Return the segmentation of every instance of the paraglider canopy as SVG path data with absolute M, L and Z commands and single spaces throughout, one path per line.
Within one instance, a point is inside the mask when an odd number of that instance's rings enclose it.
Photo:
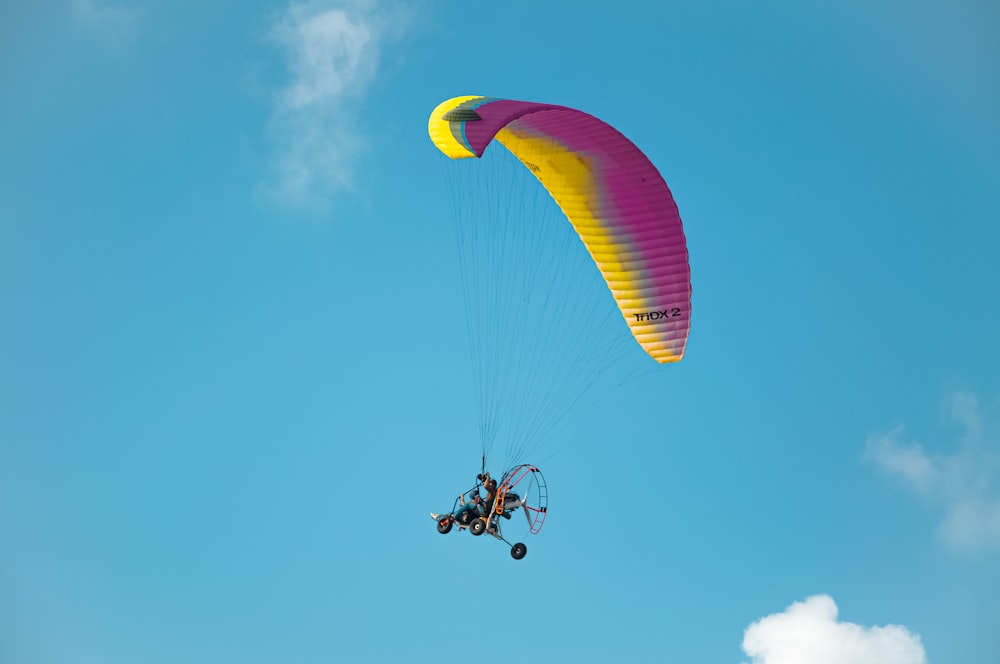
M 442 153 L 453 159 L 480 157 L 494 139 L 515 155 L 538 179 L 566 215 L 597 265 L 636 341 L 659 363 L 677 362 L 683 357 L 690 327 L 690 273 L 686 243 L 676 204 L 663 178 L 644 154 L 617 130 L 591 115 L 563 106 L 464 95 L 441 103 L 431 115 L 428 128 L 431 139 Z

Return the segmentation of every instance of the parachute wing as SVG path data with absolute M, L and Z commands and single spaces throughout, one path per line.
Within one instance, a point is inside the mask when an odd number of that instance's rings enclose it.
M 690 327 L 691 289 L 687 247 L 676 204 L 663 178 L 645 155 L 620 132 L 589 114 L 563 106 L 464 95 L 444 102 L 433 111 L 428 126 L 431 139 L 443 154 L 453 159 L 481 157 L 488 144 L 495 139 L 517 157 L 539 180 L 572 224 L 601 273 L 636 341 L 659 364 L 679 361 L 683 357 Z

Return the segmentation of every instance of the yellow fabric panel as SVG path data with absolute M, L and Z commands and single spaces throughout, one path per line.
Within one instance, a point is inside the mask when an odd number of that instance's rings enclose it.
M 648 300 L 639 294 L 640 286 L 626 276 L 634 273 L 630 266 L 617 259 L 614 251 L 607 250 L 617 246 L 618 242 L 606 230 L 597 210 L 599 192 L 592 169 L 586 158 L 571 152 L 549 138 L 518 131 L 509 126 L 499 131 L 495 138 L 529 168 L 552 196 L 578 234 L 606 280 L 613 280 L 620 284 L 623 276 L 631 288 L 616 289 L 613 293 L 625 320 L 634 334 L 646 326 L 643 321 L 636 321 L 635 313 L 644 313 L 649 309 Z M 657 362 L 666 363 L 681 359 L 653 342 L 644 342 L 637 337 L 638 342 Z M 619 294 L 638 297 L 619 298 Z
M 475 95 L 467 95 L 453 98 L 439 104 L 431 114 L 428 123 L 428 132 L 432 141 L 439 150 L 451 159 L 477 157 L 477 155 L 456 139 L 452 132 L 451 122 L 443 119 L 444 115 L 464 102 L 482 97 Z

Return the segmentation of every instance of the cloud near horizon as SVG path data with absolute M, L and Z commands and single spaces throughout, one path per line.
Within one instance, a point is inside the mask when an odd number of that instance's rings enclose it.
M 297 206 L 327 205 L 336 192 L 354 189 L 354 168 L 366 145 L 362 129 L 354 119 L 369 84 L 377 72 L 381 50 L 386 40 L 394 36 L 398 16 L 380 11 L 375 2 L 338 2 L 331 0 L 314 0 L 306 2 L 291 2 L 273 23 L 268 37 L 285 52 L 290 78 L 276 98 L 270 126 L 277 144 L 277 153 L 273 166 L 273 180 L 266 185 L 267 191 L 280 201 Z
M 927 659 L 920 637 L 903 626 L 893 625 L 868 627 L 838 620 L 838 607 L 829 595 L 820 594 L 792 604 L 783 612 L 769 615 L 754 622 L 745 631 L 741 649 L 751 658 L 750 664 L 926 664 Z
M 969 552 L 1000 549 L 1000 443 L 977 398 L 969 393 L 957 392 L 947 399 L 947 418 L 961 427 L 961 434 L 956 442 L 954 452 L 946 454 L 925 452 L 921 444 L 903 442 L 904 428 L 900 425 L 885 433 L 869 436 L 864 456 L 888 474 L 898 477 L 909 490 L 945 511 L 937 532 L 945 544 L 956 551 Z

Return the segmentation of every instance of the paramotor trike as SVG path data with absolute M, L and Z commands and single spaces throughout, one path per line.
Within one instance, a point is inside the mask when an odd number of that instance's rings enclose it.
M 481 498 L 480 490 L 484 488 L 482 475 L 474 487 L 457 498 L 450 513 L 444 514 L 430 513 L 436 522 L 438 533 L 447 534 L 456 526 L 461 530 L 467 529 L 475 536 L 487 533 L 511 546 L 511 556 L 519 561 L 526 555 L 527 546 L 520 542 L 512 543 L 503 536 L 501 523 L 510 520 L 515 512 L 522 511 L 527 521 L 527 534 L 537 534 L 541 529 L 547 514 L 547 487 L 539 468 L 529 464 L 522 464 L 507 471 L 497 485 L 493 499 L 489 504 Z

